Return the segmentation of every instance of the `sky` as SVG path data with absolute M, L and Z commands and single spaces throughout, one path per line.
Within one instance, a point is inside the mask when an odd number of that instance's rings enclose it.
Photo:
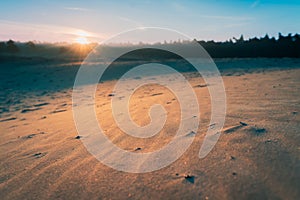
M 173 1 L 169 0 L 138 0 L 86 1 L 76 0 L 72 1 L 64 0 L 29 0 L 25 1 L 12 0 L 10 1 L 1 1 L 0 6 L 0 41 L 11 39 L 18 41 L 64 42 L 74 42 L 78 41 L 101 42 L 107 40 L 115 35 L 132 29 L 144 27 L 159 27 L 167 29 L 172 29 L 187 35 L 191 38 L 195 38 L 199 40 L 207 40 L 224 41 L 234 37 L 238 37 L 243 34 L 244 38 L 255 37 L 262 37 L 267 33 L 271 36 L 277 37 L 279 32 L 285 35 L 289 33 L 300 33 L 300 0 L 245 0 L 241 1 L 233 0 L 209 0 L 205 1 L 197 0 L 183 1 L 177 0 Z

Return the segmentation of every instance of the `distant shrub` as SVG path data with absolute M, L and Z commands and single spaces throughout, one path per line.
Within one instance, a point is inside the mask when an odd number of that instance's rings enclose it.
M 35 48 L 36 47 L 34 43 L 35 42 L 30 41 L 28 42 L 26 42 L 25 45 L 30 48 Z
M 10 53 L 14 54 L 18 52 L 19 52 L 19 48 L 18 48 L 13 40 L 10 40 L 6 42 L 6 46 L 8 53 Z

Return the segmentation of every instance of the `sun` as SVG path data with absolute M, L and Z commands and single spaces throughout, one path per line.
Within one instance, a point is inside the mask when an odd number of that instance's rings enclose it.
M 76 42 L 80 44 L 88 44 L 89 42 L 87 38 L 85 37 L 79 37 L 75 39 Z
M 75 40 L 75 42 L 79 43 L 80 44 L 87 44 L 90 42 L 88 41 L 90 40 L 86 39 L 90 37 L 90 34 L 87 32 L 82 30 L 79 30 L 74 33 L 77 37 Z

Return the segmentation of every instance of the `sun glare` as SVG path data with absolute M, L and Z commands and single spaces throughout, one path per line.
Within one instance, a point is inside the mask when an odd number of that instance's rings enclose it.
M 80 44 L 88 44 L 89 42 L 86 37 L 80 37 L 76 39 L 76 42 Z
M 79 30 L 74 34 L 78 36 L 75 40 L 77 43 L 82 44 L 88 44 L 89 42 L 87 38 L 91 35 L 90 34 L 84 31 L 80 30 Z

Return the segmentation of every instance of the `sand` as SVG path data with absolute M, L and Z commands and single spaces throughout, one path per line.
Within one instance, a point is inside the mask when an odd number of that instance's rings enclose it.
M 201 113 L 200 125 L 192 145 L 177 161 L 160 170 L 142 174 L 134 174 L 117 171 L 104 165 L 92 156 L 83 145 L 75 127 L 72 110 L 72 83 L 78 67 L 53 66 L 49 64 L 25 66 L 19 65 L 13 68 L 1 68 L 0 164 L 0 199 L 201 199 L 300 199 L 300 139 L 299 135 L 300 125 L 300 69 L 296 67 L 280 67 L 280 63 L 291 62 L 298 63 L 299 61 L 288 60 L 282 61 L 275 60 L 264 62 L 272 62 L 276 67 L 266 69 L 260 68 L 251 68 L 251 64 L 247 68 L 227 69 L 222 73 L 227 97 L 227 112 L 225 125 L 219 141 L 210 153 L 203 159 L 199 159 L 198 154 L 208 126 L 210 117 L 210 102 L 207 86 L 198 80 L 193 73 L 185 73 L 198 96 Z M 137 139 L 124 134 L 114 123 L 109 103 L 111 99 L 109 95 L 116 81 L 112 80 L 100 83 L 96 96 L 96 111 L 98 119 L 109 138 L 118 146 L 132 152 L 151 152 L 162 147 L 170 141 L 176 132 L 180 118 L 179 103 L 172 93 L 165 88 L 153 85 L 143 87 L 136 92 L 130 102 L 130 111 L 135 122 L 140 125 L 147 125 L 151 120 L 145 113 L 151 104 L 156 103 L 163 105 L 168 112 L 166 127 L 157 135 L 148 139 Z M 244 64 L 256 62 L 248 59 L 240 61 Z

